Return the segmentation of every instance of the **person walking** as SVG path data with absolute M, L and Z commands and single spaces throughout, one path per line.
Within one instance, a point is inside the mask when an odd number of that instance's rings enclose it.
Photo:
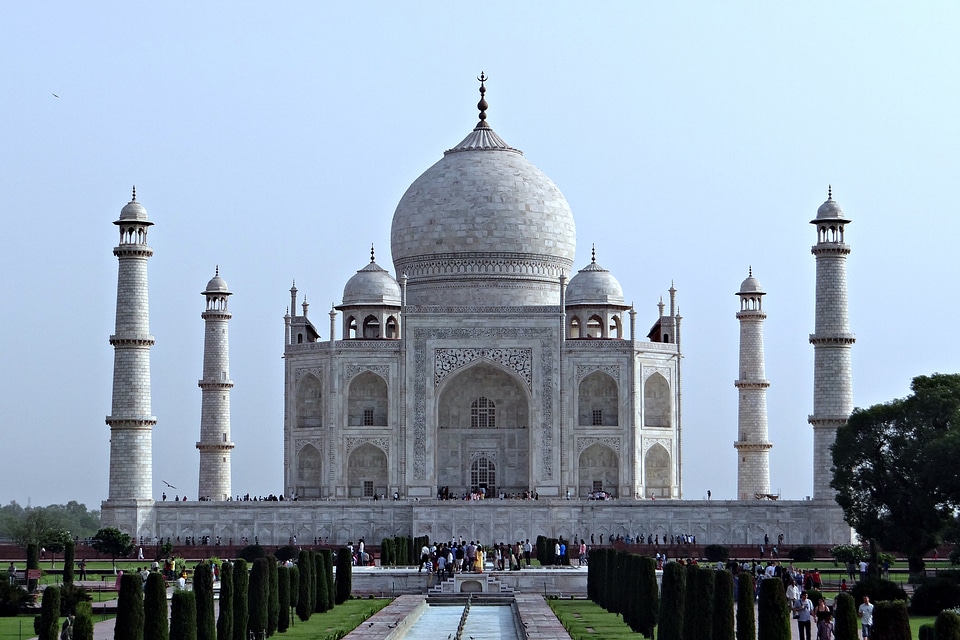
M 858 616 L 861 620 L 861 627 L 863 640 L 867 640 L 872 634 L 873 621 L 872 618 L 874 609 L 874 605 L 870 601 L 869 596 L 864 596 L 863 602 L 858 609 Z
M 799 640 L 811 640 L 811 615 L 813 610 L 813 606 L 808 597 L 807 591 L 802 591 L 800 595 L 800 600 L 794 605 L 793 610 L 797 615 L 798 625 Z

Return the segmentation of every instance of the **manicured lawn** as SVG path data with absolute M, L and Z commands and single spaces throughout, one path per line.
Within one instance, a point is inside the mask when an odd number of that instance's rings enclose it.
M 641 636 L 633 632 L 622 620 L 618 615 L 609 613 L 591 601 L 583 599 L 551 599 L 546 601 L 574 640 L 614 640 L 625 639 L 634 640 Z
M 278 634 L 273 637 L 280 637 L 286 640 L 321 640 L 339 638 L 354 629 L 371 616 L 390 603 L 391 599 L 351 599 L 324 613 L 314 613 L 308 622 L 302 622 L 298 617 L 284 634 Z M 5 640 L 1 635 L 0 640 Z

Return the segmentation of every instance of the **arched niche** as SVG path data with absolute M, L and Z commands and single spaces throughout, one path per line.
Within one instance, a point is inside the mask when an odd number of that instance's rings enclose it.
M 369 315 L 363 319 L 362 337 L 366 339 L 375 339 L 381 337 L 381 329 L 379 319 L 373 315 Z
M 568 338 L 573 339 L 577 339 L 581 337 L 581 324 L 580 320 L 576 315 L 570 318 L 569 327 Z
M 613 377 L 604 372 L 596 371 L 584 377 L 579 386 L 578 401 L 578 425 L 583 426 L 617 426 L 619 401 L 617 384 Z
M 619 457 L 615 451 L 608 446 L 599 443 L 595 443 L 584 449 L 579 456 L 578 465 L 578 479 L 579 495 L 582 497 L 596 491 L 616 492 L 619 485 Z
M 315 376 L 310 373 L 302 377 L 297 387 L 296 396 L 296 411 L 297 419 L 296 424 L 298 428 L 319 428 L 323 426 L 322 418 L 323 414 L 322 391 L 321 381 Z
M 386 382 L 378 375 L 367 370 L 353 378 L 350 382 L 348 396 L 348 426 L 388 426 L 388 391 Z
M 349 455 L 347 471 L 348 483 L 348 490 L 350 497 L 371 497 L 375 494 L 381 494 L 386 495 L 388 480 L 388 464 L 387 457 L 383 450 L 371 443 L 364 443 L 353 450 Z
M 660 373 L 654 373 L 648 377 L 644 385 L 644 426 L 651 428 L 669 428 L 671 424 L 671 416 L 672 412 L 670 388 L 666 379 Z
M 665 447 L 658 443 L 650 447 L 644 458 L 644 482 L 648 496 L 662 497 L 667 498 L 671 497 L 671 462 L 670 455 Z
M 321 496 L 322 474 L 322 457 L 318 449 L 312 445 L 307 444 L 297 452 L 296 463 L 296 475 L 297 495 L 304 497 L 317 497 Z

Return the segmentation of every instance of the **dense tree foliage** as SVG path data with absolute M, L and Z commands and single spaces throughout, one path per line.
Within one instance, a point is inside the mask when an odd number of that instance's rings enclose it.
M 168 605 L 166 595 L 166 583 L 162 575 L 157 572 L 151 572 L 146 583 L 144 593 L 144 640 L 169 640 Z
M 94 640 L 93 619 L 92 606 L 90 602 L 82 602 L 77 604 L 73 628 L 73 640 Z
M 290 590 L 291 572 L 289 568 L 281 565 L 277 567 L 278 610 L 277 631 L 283 633 L 289 628 L 290 622 Z
M 298 587 L 298 595 L 296 607 L 296 611 L 299 618 L 303 621 L 309 620 L 314 610 L 311 594 L 313 590 L 314 580 L 313 575 L 314 565 L 311 554 L 308 550 L 302 550 L 299 555 L 297 565 L 299 578 Z
M 912 636 L 909 621 L 909 616 L 905 601 L 881 601 L 874 603 L 875 607 L 873 616 L 874 622 L 870 636 L 871 640 L 911 640 Z
M 144 607 L 142 579 L 140 575 L 135 572 L 121 576 L 117 607 L 117 613 L 114 632 L 114 640 L 143 640 L 144 628 Z
M 63 568 L 63 580 L 64 584 L 71 584 L 74 582 L 75 556 L 75 544 L 72 538 L 67 537 L 66 543 L 63 551 L 64 555 Z
M 114 527 L 106 527 L 97 531 L 91 540 L 91 546 L 100 553 L 110 556 L 114 563 L 117 557 L 127 557 L 132 551 L 134 546 L 131 537 L 127 534 Z
M 326 580 L 327 602 L 326 610 L 334 609 L 335 603 L 335 593 L 334 570 L 334 558 L 332 550 L 328 549 L 323 549 L 318 552 L 324 557 L 324 565 L 325 571 L 324 575 Z
M 197 623 L 197 640 L 216 640 L 216 628 L 214 610 L 213 572 L 210 563 L 202 562 L 195 566 L 193 577 L 193 590 L 195 598 L 195 603 Z
M 858 628 L 857 607 L 853 597 L 848 593 L 839 593 L 835 602 L 835 617 L 834 640 L 858 640 Z
M 268 621 L 269 577 L 269 561 L 265 558 L 258 558 L 253 563 L 250 575 L 249 585 L 248 606 L 249 615 L 248 626 L 249 630 L 259 635 L 267 629 Z
M 268 637 L 272 636 L 276 631 L 278 626 L 280 603 L 279 596 L 279 576 L 277 563 L 275 557 L 268 556 L 268 602 L 267 633 Z
M 736 636 L 738 640 L 756 640 L 756 615 L 754 603 L 755 586 L 754 577 L 750 572 L 745 571 L 738 574 L 736 578 L 737 588 Z
M 686 569 L 677 562 L 670 562 L 664 565 L 661 588 L 660 599 L 659 625 L 657 631 L 657 640 L 683 640 L 683 628 L 686 593 Z
M 907 556 L 911 574 L 922 573 L 924 566 L 922 556 L 942 542 L 944 532 L 951 523 L 953 511 L 960 503 L 960 485 L 955 472 L 956 457 L 960 452 L 960 374 L 935 374 L 913 378 L 911 386 L 912 394 L 906 398 L 854 411 L 847 423 L 838 429 L 833 451 L 834 478 L 831 484 L 837 491 L 837 502 L 843 509 L 847 522 L 864 537 L 876 539 L 885 550 L 901 552 Z
M 791 636 L 790 621 L 790 611 L 782 581 L 775 579 L 765 579 L 760 582 L 760 588 L 758 604 L 758 637 L 764 640 L 790 640 Z
M 229 562 L 223 562 L 220 567 L 220 586 L 219 609 L 217 623 L 217 638 L 224 640 L 232 640 L 233 636 L 234 581 L 233 576 L 234 566 Z
M 52 586 L 48 586 L 43 593 L 41 605 L 40 623 L 38 633 L 38 640 L 57 640 L 59 636 L 60 592 L 59 588 Z
M 943 611 L 938 615 L 934 624 L 934 635 L 937 640 L 960 640 L 960 617 L 952 611 Z
M 242 559 L 238 559 L 234 562 L 233 571 L 233 640 L 247 640 L 248 622 L 248 608 L 249 572 L 247 562 Z M 229 640 L 221 637 L 220 640 Z
M 734 582 L 732 572 L 725 571 L 714 571 L 714 581 L 715 585 L 714 594 L 713 621 L 713 629 L 712 636 L 713 640 L 734 640 L 735 632 Z
M 85 539 L 91 537 L 100 527 L 100 511 L 88 511 L 84 504 L 72 501 L 64 505 L 51 505 L 44 507 L 24 507 L 13 501 L 0 508 L 0 536 L 7 538 L 22 546 L 30 542 L 46 544 L 45 533 L 62 530 L 69 532 L 70 536 Z
M 350 555 L 349 549 L 344 547 L 339 550 L 337 555 L 336 562 L 335 604 L 341 604 L 349 599 L 352 589 L 352 561 Z
M 172 594 L 170 628 L 170 640 L 197 640 L 196 600 L 193 591 L 177 590 Z

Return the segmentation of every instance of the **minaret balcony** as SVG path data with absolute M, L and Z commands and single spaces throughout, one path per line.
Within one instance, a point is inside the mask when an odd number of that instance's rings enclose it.
M 773 444 L 768 442 L 756 442 L 734 441 L 734 447 L 741 451 L 766 451 L 772 449 Z
M 765 380 L 736 380 L 734 384 L 738 389 L 765 389 L 770 386 L 770 382 Z
M 154 337 L 150 335 L 144 336 L 125 336 L 111 335 L 108 342 L 113 346 L 132 346 L 136 347 L 147 346 L 153 346 L 155 343 Z
M 855 334 L 851 333 L 838 333 L 827 335 L 809 334 L 809 342 L 814 345 L 852 345 L 856 342 Z

